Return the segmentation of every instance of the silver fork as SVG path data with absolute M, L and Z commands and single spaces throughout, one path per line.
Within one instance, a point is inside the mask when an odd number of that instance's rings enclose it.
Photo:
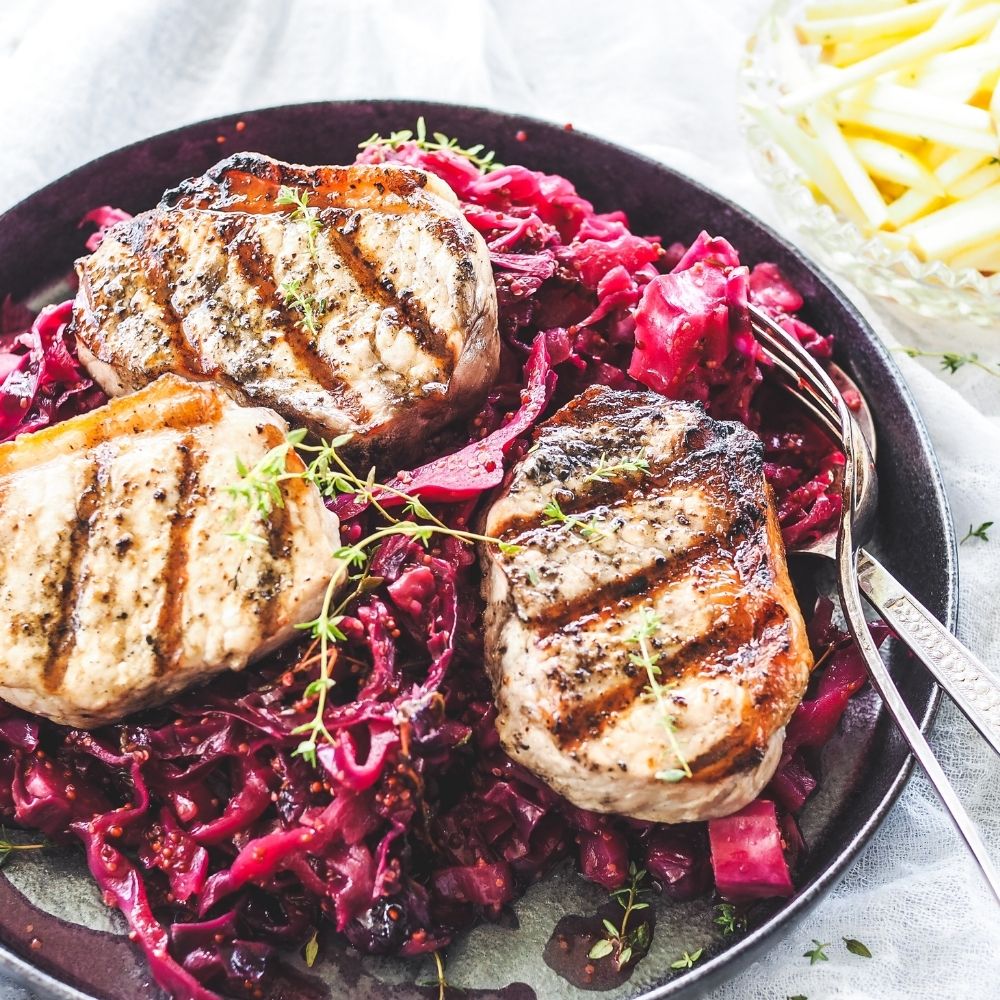
M 861 591 L 936 679 L 996 753 L 1000 756 L 1000 681 L 868 552 L 861 548 L 857 561 Z M 878 484 L 873 467 L 876 444 L 874 425 L 868 406 L 857 387 L 839 367 L 831 364 L 826 386 L 810 377 L 809 371 L 799 374 L 796 353 L 801 352 L 823 376 L 827 375 L 789 335 L 759 310 L 751 308 L 755 333 L 774 364 L 773 372 L 837 441 L 841 438 L 837 405 L 845 390 L 851 390 L 860 402 L 855 417 L 872 459 L 858 468 L 860 506 L 874 511 Z M 836 536 L 833 532 L 795 550 L 836 559 Z M 855 518 L 855 534 L 861 544 L 869 539 L 868 532 L 861 532 Z M 833 382 L 835 395 L 829 396 Z
M 830 376 L 792 336 L 754 306 L 750 308 L 753 331 L 773 366 L 772 373 L 832 437 L 847 457 L 841 483 L 843 507 L 837 531 L 798 550 L 834 559 L 838 568 L 839 591 L 846 622 L 866 661 L 873 684 L 913 752 L 930 779 L 959 832 L 974 857 L 997 902 L 1000 903 L 1000 877 L 977 830 L 903 700 L 868 631 L 861 600 L 859 572 L 874 582 L 875 605 L 886 604 L 890 609 L 886 619 L 896 628 L 896 600 L 878 601 L 880 590 L 908 601 L 907 605 L 932 623 L 934 635 L 945 632 L 952 655 L 966 657 L 987 679 L 990 673 L 889 575 L 887 570 L 859 546 L 869 538 L 873 528 L 877 499 L 877 481 L 873 456 L 862 430 Z M 906 625 L 905 619 L 898 631 L 901 637 L 938 678 L 940 662 L 933 649 L 922 645 L 920 631 Z M 968 705 L 960 687 L 948 682 L 944 686 L 996 750 L 996 730 L 979 718 L 974 705 Z M 874 427 L 869 428 L 874 442 Z

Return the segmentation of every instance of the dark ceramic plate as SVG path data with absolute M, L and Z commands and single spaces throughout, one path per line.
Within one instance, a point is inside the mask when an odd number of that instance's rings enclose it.
M 807 298 L 806 319 L 837 338 L 838 360 L 852 374 L 871 403 L 879 435 L 880 502 L 877 545 L 890 570 L 936 614 L 953 628 L 956 616 L 957 582 L 951 521 L 934 455 L 914 403 L 888 354 L 847 299 L 794 248 L 741 210 L 684 176 L 622 148 L 541 122 L 469 108 L 404 102 L 351 102 L 286 107 L 228 117 L 167 133 L 102 157 L 34 194 L 0 218 L 0 293 L 24 297 L 58 280 L 81 250 L 80 218 L 92 207 L 109 203 L 135 212 L 155 204 L 163 190 L 237 150 L 257 150 L 292 162 L 350 163 L 360 139 L 411 126 L 421 113 L 433 129 L 496 149 L 498 159 L 565 175 L 602 210 L 625 209 L 636 231 L 660 234 L 667 241 L 690 241 L 703 227 L 731 239 L 747 262 L 776 261 Z M 906 782 L 912 762 L 905 748 L 869 693 L 853 701 L 841 732 L 825 750 L 821 788 L 803 813 L 802 826 L 809 848 L 795 898 L 765 907 L 746 936 L 724 939 L 717 935 L 708 901 L 659 907 L 653 945 L 628 982 L 603 995 L 618 998 L 695 996 L 736 972 L 778 935 L 786 933 L 836 882 L 884 818 Z M 127 942 L 118 915 L 103 907 L 77 851 L 20 855 L 0 879 L 0 967 L 44 995 L 128 1000 L 156 996 L 141 957 Z M 475 997 L 583 998 L 586 994 L 558 976 L 543 960 L 543 952 L 558 920 L 568 913 L 592 913 L 607 897 L 565 868 L 528 891 L 508 925 L 478 927 L 448 951 L 449 980 Z M 428 966 L 359 957 L 328 940 L 322 963 L 310 970 L 308 996 L 417 998 L 437 993 L 411 984 L 427 977 Z M 910 709 L 926 728 L 936 706 L 936 690 L 922 671 L 908 669 L 897 651 L 892 662 Z M 682 974 L 669 970 L 672 958 L 704 946 L 705 958 Z

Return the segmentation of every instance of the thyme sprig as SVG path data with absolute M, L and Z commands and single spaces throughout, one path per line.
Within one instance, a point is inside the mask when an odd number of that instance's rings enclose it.
M 439 950 L 434 950 L 432 954 L 435 964 L 435 978 L 419 980 L 414 984 L 420 987 L 436 987 L 438 991 L 438 1000 L 446 1000 L 449 986 L 446 976 L 444 961 Z
M 275 508 L 284 508 L 284 498 L 279 484 L 289 479 L 302 478 L 302 472 L 288 471 L 287 465 L 289 453 L 293 451 L 295 446 L 302 444 L 306 434 L 306 430 L 296 430 L 288 433 L 284 442 L 271 449 L 252 467 L 248 467 L 238 455 L 235 460 L 239 480 L 227 486 L 226 491 L 235 503 L 229 512 L 232 520 L 238 506 L 246 506 L 246 514 L 238 529 L 225 534 L 247 545 L 266 545 L 268 540 L 253 530 L 255 524 L 267 521 Z
M 331 674 L 336 657 L 330 651 L 348 638 L 341 627 L 348 607 L 358 598 L 381 585 L 382 579 L 370 573 L 370 560 L 377 544 L 394 535 L 403 535 L 427 546 L 434 536 L 455 538 L 466 543 L 481 542 L 493 545 L 506 554 L 520 552 L 520 547 L 483 534 L 452 528 L 433 515 L 419 498 L 375 479 L 374 468 L 363 478 L 355 473 L 338 452 L 352 437 L 348 434 L 314 445 L 305 444 L 305 430 L 289 431 L 284 442 L 269 451 L 250 469 L 237 457 L 239 481 L 226 488 L 236 508 L 247 507 L 242 525 L 228 535 L 249 544 L 266 544 L 266 540 L 253 530 L 256 524 L 267 521 L 275 509 L 285 505 L 280 484 L 295 478 L 314 484 L 324 497 L 347 493 L 372 506 L 387 523 L 355 543 L 337 548 L 332 555 L 341 568 L 331 575 L 317 618 L 295 625 L 319 644 L 319 674 L 303 692 L 303 699 L 315 699 L 313 718 L 291 731 L 301 739 L 294 753 L 316 766 L 319 744 L 334 742 L 324 722 L 329 690 L 336 685 Z M 397 517 L 381 501 L 388 495 L 404 501 Z M 312 458 L 290 469 L 288 459 L 292 451 Z M 334 599 L 346 578 L 351 584 L 343 598 L 334 605 Z
M 411 142 L 421 149 L 427 151 L 435 151 L 446 150 L 467 159 L 486 174 L 504 165 L 496 161 L 494 151 L 484 152 L 484 144 L 479 144 L 466 148 L 461 147 L 457 140 L 438 132 L 431 133 L 429 139 L 424 117 L 420 116 L 417 120 L 415 130 L 401 130 L 392 132 L 388 137 L 383 137 L 377 132 L 359 145 L 360 149 L 382 146 L 397 150 L 401 145 Z
M 302 279 L 297 278 L 285 280 L 278 289 L 283 298 L 285 305 L 299 313 L 301 317 L 298 321 L 298 325 L 315 337 L 318 330 L 318 315 L 324 312 L 327 306 L 326 301 L 315 297 L 302 291 Z
M 307 249 L 310 257 L 315 259 L 317 254 L 317 237 L 322 228 L 322 224 L 315 209 L 308 207 L 309 196 L 307 191 L 282 184 L 274 204 L 283 207 L 293 207 L 290 217 L 292 221 L 304 224 L 306 228 Z
M 597 526 L 599 522 L 603 522 L 607 519 L 594 511 L 585 518 L 565 513 L 558 500 L 552 497 L 543 509 L 544 526 L 560 524 L 577 531 L 588 541 L 595 542 L 606 537 L 608 532 Z M 647 474 L 649 470 L 649 462 L 640 453 L 632 457 L 625 457 L 615 460 L 609 460 L 607 453 L 602 452 L 600 459 L 596 467 L 582 479 L 583 483 L 596 482 L 610 482 L 613 478 L 626 473 L 636 473 Z M 618 522 L 613 522 L 611 531 L 617 530 Z
M 587 954 L 590 959 L 599 960 L 612 954 L 616 969 L 622 969 L 631 959 L 635 950 L 645 953 L 650 945 L 650 930 L 648 922 L 634 928 L 630 928 L 630 921 L 634 913 L 648 908 L 650 904 L 642 898 L 649 893 L 649 888 L 643 884 L 648 874 L 644 869 L 638 869 L 633 861 L 629 867 L 629 885 L 611 893 L 612 898 L 616 899 L 623 910 L 621 922 L 618 926 L 606 918 L 602 922 L 607 935 L 596 942 Z
M 331 675 L 336 656 L 331 656 L 331 647 L 348 639 L 340 627 L 348 606 L 370 589 L 368 581 L 374 578 L 365 573 L 350 577 L 354 585 L 342 601 L 332 608 L 333 598 L 343 580 L 342 573 L 334 573 L 326 589 L 320 613 L 315 620 L 294 625 L 296 629 L 308 631 L 312 638 L 320 643 L 319 674 L 303 691 L 303 699 L 315 698 L 314 714 L 310 720 L 292 730 L 293 735 L 303 737 L 292 754 L 301 757 L 315 768 L 318 764 L 317 753 L 321 742 L 333 744 L 334 740 L 325 723 L 325 715 L 329 691 L 336 685 Z
M 691 953 L 685 950 L 682 957 L 670 963 L 670 968 L 676 970 L 691 968 L 702 956 L 704 948 L 699 948 Z
M 583 482 L 607 482 L 619 475 L 626 473 L 638 473 L 649 474 L 649 463 L 640 453 L 631 458 L 625 457 L 617 461 L 609 462 L 607 454 L 602 452 L 599 462 L 595 469 L 584 478 Z
M 640 623 L 629 636 L 627 641 L 638 646 L 638 652 L 629 653 L 630 662 L 645 669 L 648 682 L 648 689 L 654 697 L 667 733 L 671 749 L 681 766 L 655 772 L 655 777 L 659 780 L 673 783 L 693 775 L 676 735 L 676 723 L 667 701 L 667 687 L 658 680 L 661 673 L 658 663 L 661 654 L 652 651 L 651 642 L 662 628 L 662 622 L 651 609 L 645 608 L 642 613 Z
M 927 351 L 917 348 L 904 346 L 896 349 L 901 351 L 911 358 L 927 358 L 939 360 L 941 369 L 953 374 L 966 365 L 976 367 L 996 377 L 1000 377 L 1000 365 L 988 363 L 981 360 L 976 352 L 962 354 L 955 352 L 941 352 Z
M 544 526 L 559 524 L 563 525 L 572 530 L 576 530 L 590 543 L 606 537 L 606 532 L 599 528 L 596 523 L 604 520 L 596 512 L 591 514 L 587 519 L 564 513 L 557 499 L 551 499 L 543 509 Z
M 831 943 L 822 943 L 816 939 L 812 939 L 813 947 L 802 955 L 810 959 L 810 966 L 814 965 L 821 961 L 829 961 L 829 956 L 825 953 L 825 949 L 831 946 Z
M 989 529 L 993 527 L 994 521 L 986 521 L 977 526 L 969 525 L 969 529 L 965 536 L 964 535 L 958 544 L 962 544 L 967 541 L 973 538 L 989 542 Z
M 356 543 L 338 548 L 334 553 L 335 558 L 343 561 L 350 566 L 365 569 L 371 554 L 368 550 L 377 543 L 393 535 L 403 535 L 412 538 L 426 546 L 434 535 L 454 537 L 466 542 L 480 541 L 496 545 L 499 550 L 505 554 L 512 554 L 519 551 L 519 547 L 504 542 L 497 538 L 443 526 L 437 523 L 420 523 L 404 520 L 399 520 L 387 526 L 378 529 Z
M 17 851 L 28 851 L 44 849 L 47 845 L 44 843 L 16 843 L 7 839 L 6 831 L 0 826 L 0 867 L 4 864 L 11 853 Z
M 714 919 L 714 923 L 719 926 L 724 936 L 730 936 L 741 930 L 746 930 L 746 916 L 738 913 L 735 906 L 730 903 L 722 903 L 715 906 L 719 913 Z

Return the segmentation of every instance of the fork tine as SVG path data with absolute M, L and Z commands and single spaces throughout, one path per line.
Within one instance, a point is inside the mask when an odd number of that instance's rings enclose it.
M 807 404 L 804 398 L 807 389 L 815 403 L 825 411 L 824 427 L 837 429 L 832 436 L 846 454 L 857 457 L 868 448 L 862 437 L 860 446 L 853 436 L 855 424 L 843 396 L 825 370 L 802 346 L 796 339 L 755 306 L 749 306 L 751 326 L 767 356 L 773 360 L 779 358 L 786 377 L 797 377 L 799 391 L 794 393 L 800 401 Z M 862 498 L 854 491 L 861 489 L 862 484 L 858 481 L 852 489 L 855 502 Z M 809 407 L 811 413 L 815 413 L 815 407 Z
M 773 353 L 765 346 L 765 353 L 771 364 L 771 371 L 782 384 L 783 388 L 805 408 L 820 426 L 824 430 L 831 436 L 832 440 L 842 447 L 843 443 L 839 419 L 829 406 L 825 405 L 825 400 L 811 389 L 804 388 L 804 383 L 798 372 L 785 362 L 780 355 Z
M 799 342 L 776 322 L 756 307 L 750 305 L 751 326 L 756 336 L 770 350 L 784 358 L 791 366 L 795 368 L 818 394 L 825 397 L 834 411 L 837 394 L 836 388 L 822 366 L 804 350 Z
M 826 387 L 809 368 L 805 367 L 803 357 L 786 344 L 774 338 L 769 329 L 758 324 L 752 324 L 752 328 L 760 346 L 768 359 L 783 369 L 785 374 L 801 389 L 808 390 L 818 405 L 824 408 L 829 419 L 834 422 L 839 422 L 839 413 L 835 399 L 830 397 Z
M 773 320 L 759 309 L 751 304 L 749 311 L 753 330 L 769 354 L 779 354 L 786 363 L 830 409 L 831 416 L 839 419 L 841 394 L 820 364 L 805 351 L 797 341 Z
M 769 325 L 753 321 L 757 318 L 751 312 L 751 326 L 765 355 L 771 363 L 773 372 L 781 378 L 785 389 L 801 403 L 812 415 L 822 428 L 828 432 L 834 440 L 843 444 L 843 430 L 840 420 L 840 414 L 835 405 L 803 368 L 799 353 L 793 352 L 790 346 L 775 337 Z

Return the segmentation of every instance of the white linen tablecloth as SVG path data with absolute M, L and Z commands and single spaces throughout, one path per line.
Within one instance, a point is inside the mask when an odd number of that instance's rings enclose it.
M 0 5 L 0 210 L 79 164 L 130 141 L 207 117 L 288 102 L 365 97 L 423 98 L 489 106 L 564 122 L 649 153 L 716 188 L 774 223 L 770 199 L 750 171 L 738 125 L 736 78 L 742 47 L 764 7 L 762 0 L 661 0 L 593 4 L 580 0 L 436 0 L 429 2 L 342 0 L 146 0 L 5 0 Z M 801 995 L 814 1000 L 991 1000 L 1000 996 L 1000 920 L 925 779 L 917 774 L 882 829 L 833 894 L 754 966 L 712 995 L 713 1000 L 769 1000 Z M 995 538 L 961 545 L 962 638 L 997 670 L 1000 665 L 1000 380 L 968 365 L 954 376 L 899 355 L 898 361 L 922 409 L 940 458 L 960 536 L 970 524 L 996 520 Z M 989 842 L 1000 856 L 1000 764 L 988 756 L 958 713 L 946 704 L 931 742 Z M 861 302 L 888 342 L 977 351 L 984 360 L 1000 361 L 1000 330 L 961 332 L 926 325 L 908 330 Z M 833 942 L 829 961 L 811 967 L 803 954 L 813 938 Z M 847 954 L 841 943 L 844 936 L 861 938 L 875 956 L 870 961 Z M 18 987 L 0 984 L 0 1000 L 26 997 Z

